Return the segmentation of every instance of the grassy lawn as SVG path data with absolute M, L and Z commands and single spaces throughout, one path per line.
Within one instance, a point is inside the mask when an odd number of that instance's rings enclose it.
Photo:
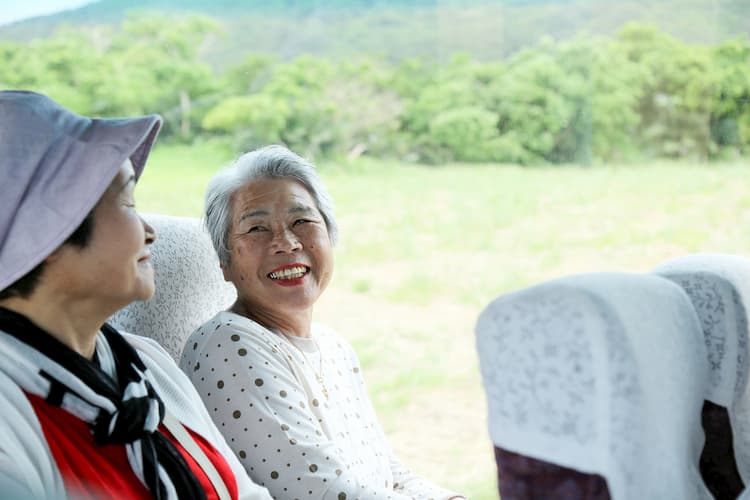
M 492 298 L 509 290 L 566 274 L 596 271 L 644 272 L 671 256 L 704 251 L 750 254 L 750 181 L 747 168 L 740 165 L 719 166 L 656 164 L 637 166 L 519 168 L 511 166 L 459 165 L 435 168 L 363 160 L 353 164 L 322 164 L 321 172 L 336 201 L 341 233 L 334 281 L 316 308 L 317 319 L 333 326 L 354 344 L 364 364 L 366 378 L 384 427 L 400 457 L 413 469 L 476 500 L 496 498 L 493 460 L 485 426 L 485 408 L 473 342 L 473 324 L 479 312 Z M 200 217 L 203 190 L 212 173 L 232 159 L 221 148 L 208 146 L 194 147 L 157 147 L 137 191 L 139 210 Z

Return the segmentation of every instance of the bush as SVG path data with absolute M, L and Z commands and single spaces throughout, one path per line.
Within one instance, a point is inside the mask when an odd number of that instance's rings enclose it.
M 468 106 L 445 111 L 437 115 L 429 124 L 429 130 L 430 136 L 436 145 L 448 152 L 453 160 L 464 161 L 487 161 L 491 159 L 490 145 L 498 137 L 497 124 L 497 115 L 481 107 L 475 106 Z
M 202 127 L 207 130 L 229 133 L 241 138 L 243 149 L 247 149 L 264 144 L 279 142 L 286 127 L 289 113 L 288 107 L 284 101 L 277 100 L 267 95 L 261 94 L 255 94 L 248 96 L 235 96 L 224 99 L 211 109 L 203 118 Z

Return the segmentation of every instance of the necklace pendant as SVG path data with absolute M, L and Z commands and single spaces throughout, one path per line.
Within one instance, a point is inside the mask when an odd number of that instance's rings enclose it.
M 316 374 L 316 378 L 321 388 L 322 392 L 326 399 L 327 401 L 329 398 L 329 394 L 324 382 L 322 376 L 318 374 Z
M 314 337 L 311 337 L 320 355 L 320 371 L 316 372 L 313 365 L 303 350 L 292 341 L 287 334 L 280 332 L 289 344 L 290 344 L 301 354 L 304 359 L 304 364 L 308 365 L 314 374 L 323 394 L 328 401 L 329 399 L 329 394 L 324 382 L 322 375 L 323 369 L 323 355 L 320 347 Z

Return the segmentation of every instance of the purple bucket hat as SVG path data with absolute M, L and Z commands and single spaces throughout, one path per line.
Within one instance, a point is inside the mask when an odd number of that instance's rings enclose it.
M 73 113 L 44 95 L 26 91 L 0 91 L 0 290 L 4 289 L 33 269 L 65 241 L 97 203 L 126 159 L 130 158 L 137 179 L 140 175 L 162 122 L 158 115 L 119 119 L 93 119 Z

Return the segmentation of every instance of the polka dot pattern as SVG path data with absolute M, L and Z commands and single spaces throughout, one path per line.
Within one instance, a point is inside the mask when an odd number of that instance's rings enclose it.
M 457 494 L 438 487 L 406 470 L 392 454 L 378 422 L 365 388 L 358 359 L 350 346 L 334 332 L 315 325 L 313 332 L 315 340 L 295 338 L 289 340 L 266 329 L 252 321 L 232 313 L 221 312 L 194 333 L 187 342 L 197 348 L 184 350 L 181 365 L 197 388 L 214 420 L 252 479 L 267 488 L 275 498 L 323 499 L 328 498 L 413 500 L 446 499 Z M 328 398 L 315 377 L 321 367 Z

